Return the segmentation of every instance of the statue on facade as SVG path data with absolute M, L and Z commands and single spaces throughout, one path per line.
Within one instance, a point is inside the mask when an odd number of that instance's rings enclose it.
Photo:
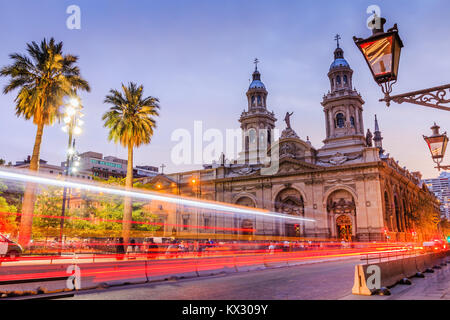
M 373 145 L 373 136 L 371 132 L 370 133 L 370 129 L 367 130 L 366 139 L 366 143 L 368 147 L 372 147 Z
M 285 117 L 284 120 L 286 122 L 287 126 L 288 129 L 292 129 L 291 126 L 290 122 L 290 118 L 293 114 L 295 112 L 288 113 L 290 112 L 287 112 Z

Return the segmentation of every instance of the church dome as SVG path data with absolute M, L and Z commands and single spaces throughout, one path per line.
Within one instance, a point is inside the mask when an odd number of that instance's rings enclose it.
M 350 67 L 348 62 L 343 58 L 338 58 L 334 60 L 330 67 L 330 71 L 331 70 L 335 68 L 342 67 Z
M 338 46 L 334 52 L 334 60 L 330 67 L 330 71 L 335 68 L 344 67 L 350 68 L 350 67 L 349 63 L 345 60 L 344 56 L 344 52 L 342 48 L 339 47 L 339 43 Z
M 256 89 L 260 88 L 265 89 L 265 85 L 259 80 L 253 80 L 250 85 L 249 89 Z

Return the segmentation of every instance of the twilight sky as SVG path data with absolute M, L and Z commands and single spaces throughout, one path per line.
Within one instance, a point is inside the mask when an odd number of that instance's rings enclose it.
M 383 96 L 352 39 L 353 35 L 365 38 L 371 33 L 365 26 L 368 15 L 365 10 L 369 5 L 378 4 L 389 29 L 396 21 L 405 46 L 400 63 L 400 75 L 393 94 L 446 84 L 450 69 L 449 0 L 343 1 L 257 0 L 174 0 L 126 1 L 0 0 L 0 67 L 10 63 L 8 54 L 15 52 L 25 53 L 25 43 L 51 37 L 64 42 L 64 51 L 80 56 L 79 64 L 83 77 L 89 81 L 92 91 L 81 95 L 85 109 L 85 131 L 77 140 L 77 151 L 96 151 L 108 155 L 126 158 L 126 150 L 108 141 L 101 117 L 108 107 L 102 101 L 110 88 L 120 88 L 120 83 L 132 81 L 144 84 L 145 94 L 159 97 L 162 107 L 157 130 L 150 145 L 139 148 L 135 153 L 135 164 L 160 166 L 162 162 L 167 165 L 166 172 L 198 168 L 198 165 L 180 166 L 171 163 L 170 152 L 175 143 L 170 140 L 173 131 L 182 127 L 193 133 L 194 121 L 202 120 L 204 129 L 215 128 L 223 131 L 239 127 L 238 118 L 246 106 L 245 94 L 254 67 L 252 61 L 256 56 L 261 61 L 259 69 L 269 94 L 268 103 L 278 118 L 277 127 L 282 130 L 285 126 L 283 119 L 286 111 L 294 111 L 292 126 L 304 140 L 308 134 L 315 148 L 320 148 L 325 137 L 324 115 L 320 104 L 323 94 L 329 90 L 328 71 L 336 44 L 333 36 L 339 32 L 345 57 L 354 71 L 353 83 L 365 101 L 364 112 L 365 130 L 374 128 L 374 113 L 378 116 L 386 152 L 412 171 L 420 170 L 427 177 L 438 176 L 421 134 L 430 134 L 434 120 L 445 130 L 450 131 L 450 113 L 408 104 L 386 106 L 377 100 Z M 14 162 L 22 159 L 32 152 L 36 128 L 31 122 L 14 116 L 14 94 L 0 95 L 0 158 Z M 67 135 L 62 132 L 60 124 L 44 130 L 41 158 L 57 165 L 64 160 Z M 73 4 L 81 7 L 81 30 L 66 29 L 66 8 Z M 0 77 L 0 88 L 4 87 L 6 79 Z

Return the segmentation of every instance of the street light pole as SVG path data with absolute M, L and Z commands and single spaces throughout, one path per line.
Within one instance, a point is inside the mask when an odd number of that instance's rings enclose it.
M 62 243 L 63 231 L 65 219 L 65 212 L 67 197 L 67 191 L 68 187 L 64 186 L 63 193 L 63 197 L 62 208 L 60 224 L 60 234 L 59 238 L 60 248 L 60 253 L 61 255 L 62 247 Z M 65 168 L 65 176 L 68 177 L 71 169 L 72 160 L 73 156 L 68 152 Z M 69 139 L 68 150 L 69 150 L 73 147 L 74 149 L 75 142 L 74 140 L 72 144 L 72 138 L 73 134 L 71 129 L 69 132 Z
M 65 110 L 64 121 L 66 125 L 63 127 L 63 131 L 68 133 L 69 138 L 68 143 L 67 156 L 65 166 L 65 171 L 64 173 L 67 178 L 76 169 L 73 165 L 75 154 L 75 139 L 72 137 L 81 133 L 81 128 L 82 122 L 80 119 L 83 115 L 81 111 L 82 106 L 80 104 L 79 97 L 72 97 L 69 101 L 67 105 Z M 59 247 L 59 253 L 61 256 L 63 245 L 63 233 L 65 220 L 66 202 L 68 202 L 67 196 L 68 188 L 65 186 L 63 190 L 63 198 L 61 216 L 60 224 Z

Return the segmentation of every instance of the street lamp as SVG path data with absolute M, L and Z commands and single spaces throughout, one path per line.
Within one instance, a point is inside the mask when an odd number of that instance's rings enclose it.
M 433 127 L 431 127 L 432 135 L 428 137 L 424 135 L 423 137 L 427 144 L 429 148 L 433 161 L 437 164 L 436 168 L 440 171 L 442 169 L 446 170 L 450 169 L 450 166 L 441 166 L 446 150 L 447 145 L 449 140 L 446 134 L 446 132 L 440 135 L 439 130 L 440 128 L 435 122 Z
M 445 104 L 450 104 L 450 98 L 446 98 L 447 93 L 450 93 L 450 84 L 406 93 L 393 96 L 390 95 L 392 91 L 392 86 L 397 82 L 398 72 L 401 50 L 403 43 L 398 33 L 398 28 L 396 24 L 386 32 L 384 32 L 384 26 L 386 19 L 374 15 L 374 19 L 369 23 L 373 33 L 369 38 L 365 39 L 353 37 L 354 42 L 363 55 L 365 60 L 369 67 L 376 83 L 380 86 L 385 97 L 379 100 L 385 102 L 389 108 L 391 101 L 400 104 L 404 102 L 450 111 L 450 107 L 442 105 Z
M 364 57 L 371 71 L 375 81 L 384 89 L 382 85 L 386 85 L 390 82 L 394 83 L 397 79 L 399 64 L 401 49 L 404 46 L 398 34 L 397 24 L 395 24 L 393 28 L 389 29 L 388 32 L 384 32 L 384 24 L 386 23 L 386 19 L 380 17 L 379 24 L 379 28 L 374 27 L 372 30 L 373 35 L 366 39 L 358 39 L 354 37 L 355 44 L 357 45 Z
M 81 119 L 79 119 L 85 115 L 81 111 L 82 107 L 80 101 L 78 97 L 71 97 L 65 107 L 63 120 L 66 125 L 61 129 L 65 132 L 67 132 L 69 137 L 68 142 L 68 147 L 66 152 L 67 156 L 65 167 L 65 175 L 68 176 L 78 171 L 77 167 L 79 164 L 79 158 L 75 150 L 75 140 L 72 136 L 81 134 L 82 131 L 81 126 L 83 123 Z M 59 239 L 60 245 L 60 255 L 62 250 L 62 243 L 64 223 L 65 211 L 67 199 L 67 187 L 64 187 L 63 192 L 63 198 L 61 218 L 60 225 L 60 235 Z

